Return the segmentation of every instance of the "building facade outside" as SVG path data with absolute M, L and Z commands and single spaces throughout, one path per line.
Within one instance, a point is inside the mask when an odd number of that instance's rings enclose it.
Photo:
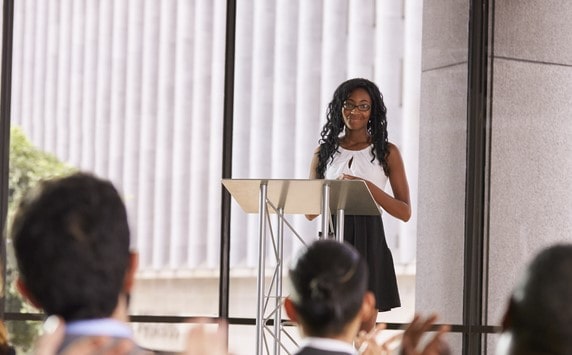
M 226 2 L 221 0 L 139 1 L 103 1 L 38 0 L 15 3 L 11 124 L 21 127 L 35 145 L 73 166 L 110 179 L 117 185 L 127 203 L 134 239 L 133 246 L 140 254 L 140 270 L 130 309 L 135 315 L 218 316 L 218 300 L 221 184 Z M 410 179 L 412 202 L 416 203 L 419 100 L 421 6 L 405 6 L 402 1 L 237 1 L 233 153 L 233 178 L 308 178 L 310 163 L 333 91 L 344 79 L 363 76 L 378 83 L 387 103 L 390 139 L 401 148 Z M 256 307 L 255 291 L 258 242 L 258 216 L 246 214 L 235 203 L 232 208 L 230 317 L 254 318 Z M 396 261 L 404 307 L 386 316 L 386 320 L 406 322 L 413 312 L 415 277 L 416 213 L 407 225 L 384 216 L 388 240 Z M 136 330 L 150 346 L 172 347 L 181 326 L 160 324 L 134 324 Z M 317 238 L 318 221 L 310 222 L 300 216 L 291 216 L 291 222 L 306 242 Z M 285 241 L 285 260 L 303 244 L 289 235 Z M 230 335 L 237 341 L 254 329 L 237 327 Z M 248 354 L 247 341 L 240 342 L 237 351 Z

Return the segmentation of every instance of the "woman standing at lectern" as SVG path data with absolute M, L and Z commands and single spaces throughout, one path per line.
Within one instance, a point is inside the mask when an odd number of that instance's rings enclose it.
M 322 130 L 319 145 L 313 156 L 310 174 L 311 179 L 321 179 L 364 180 L 379 208 L 394 217 L 406 222 L 411 216 L 409 189 L 403 161 L 398 148 L 388 141 L 386 110 L 381 92 L 374 83 L 366 79 L 356 78 L 343 82 L 335 91 L 327 110 L 327 121 Z M 374 294 L 378 311 L 388 311 L 401 305 L 399 295 L 392 255 L 386 240 L 381 216 L 368 216 L 346 215 L 344 221 L 344 240 L 353 245 L 366 260 L 370 271 L 368 287 Z M 393 192 L 393 196 L 385 192 L 384 188 L 388 180 Z M 369 329 L 376 323 L 374 318 L 364 327 Z

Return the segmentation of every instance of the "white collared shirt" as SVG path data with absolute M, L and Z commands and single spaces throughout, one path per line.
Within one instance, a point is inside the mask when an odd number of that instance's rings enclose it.
M 96 319 L 72 321 L 66 324 L 66 334 L 72 335 L 95 336 L 106 336 L 133 339 L 133 332 L 129 325 L 123 322 L 109 318 L 104 318 L 102 319 Z
M 328 338 L 306 337 L 308 338 L 304 338 L 300 344 L 300 348 L 306 347 L 310 347 L 314 348 L 328 351 L 343 352 L 354 355 L 358 355 L 358 351 L 350 344 L 346 342 L 339 340 Z

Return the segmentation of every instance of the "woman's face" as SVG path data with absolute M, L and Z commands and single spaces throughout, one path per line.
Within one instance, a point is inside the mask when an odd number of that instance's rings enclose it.
M 367 130 L 367 124 L 370 118 L 371 112 L 371 104 L 372 104 L 370 96 L 366 90 L 362 88 L 356 88 L 350 95 L 343 104 L 342 109 L 342 114 L 346 128 L 350 130 L 360 130 L 364 129 Z

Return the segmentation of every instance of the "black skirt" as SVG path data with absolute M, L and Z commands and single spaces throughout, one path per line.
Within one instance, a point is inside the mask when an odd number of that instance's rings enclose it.
M 377 309 L 382 312 L 401 306 L 392 254 L 387 245 L 384 230 L 382 218 L 379 216 L 363 216 L 347 215 L 344 219 L 344 240 L 354 246 L 361 254 L 365 258 L 369 271 L 369 288 L 375 295 Z

